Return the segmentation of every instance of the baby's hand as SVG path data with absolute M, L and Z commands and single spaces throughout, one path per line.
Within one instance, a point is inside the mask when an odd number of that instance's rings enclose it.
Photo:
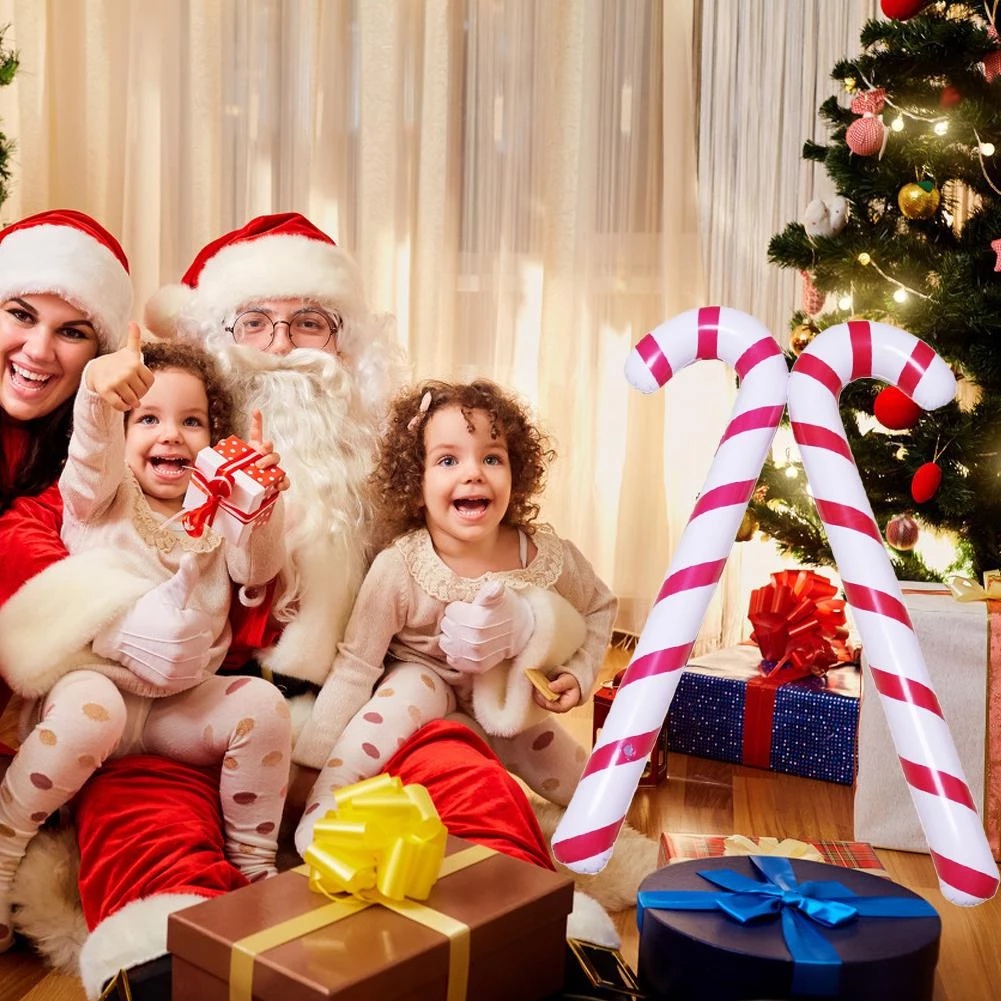
M 263 439 L 263 418 L 260 410 L 256 409 L 252 411 L 249 440 L 248 445 L 262 456 L 255 464 L 258 468 L 265 469 L 280 465 L 280 456 L 273 448 L 273 442 Z M 279 491 L 287 490 L 290 485 L 287 475 L 283 475 L 281 479 L 275 485 Z
M 560 713 L 565 713 L 579 704 L 582 696 L 581 690 L 577 680 L 571 673 L 561 673 L 548 681 L 550 690 L 559 696 L 556 700 L 548 700 L 538 691 L 533 691 L 533 699 L 538 706 L 551 712 Z
M 101 397 L 108 405 L 121 412 L 127 412 L 137 407 L 141 399 L 153 384 L 154 374 L 144 363 L 140 341 L 141 336 L 139 325 L 130 322 L 126 346 L 117 351 L 94 359 L 87 368 L 87 384 L 89 389 Z

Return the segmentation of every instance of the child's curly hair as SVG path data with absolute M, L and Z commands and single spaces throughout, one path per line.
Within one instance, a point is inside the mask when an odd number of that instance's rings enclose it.
M 233 433 L 234 413 L 233 397 L 223 381 L 213 357 L 200 346 L 187 342 L 144 341 L 141 346 L 145 365 L 153 372 L 168 369 L 176 369 L 187 372 L 199 378 L 204 385 L 208 402 L 210 440 L 214 443 Z
M 425 525 L 423 486 L 426 459 L 424 429 L 433 413 L 448 407 L 458 407 L 466 418 L 470 431 L 469 416 L 472 411 L 484 411 L 488 417 L 492 437 L 504 439 L 508 451 L 512 482 L 510 502 L 502 522 L 520 527 L 531 533 L 540 507 L 533 499 L 543 490 L 547 466 L 556 457 L 549 438 L 533 423 L 528 408 L 516 398 L 492 382 L 482 379 L 467 384 L 427 381 L 403 391 L 392 402 L 381 441 L 377 463 L 370 480 L 376 511 L 378 542 L 383 546 L 407 532 Z

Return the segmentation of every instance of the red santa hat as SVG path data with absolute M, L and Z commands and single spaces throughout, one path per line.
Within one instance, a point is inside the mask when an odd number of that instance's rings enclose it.
M 256 300 L 308 298 L 339 313 L 344 318 L 363 315 L 365 307 L 360 275 L 353 259 L 336 245 L 335 241 L 299 213 L 284 213 L 257 217 L 242 227 L 212 241 L 200 251 L 179 284 L 164 286 L 150 298 L 145 309 L 144 323 L 155 335 L 166 338 L 174 337 L 179 319 L 184 319 L 221 324 L 247 302 Z
M 76 210 L 62 209 L 35 214 L 0 230 L 0 299 L 33 294 L 55 294 L 88 314 L 97 331 L 101 353 L 116 350 L 124 344 L 132 305 L 132 289 L 127 258 L 118 241 L 90 216 Z

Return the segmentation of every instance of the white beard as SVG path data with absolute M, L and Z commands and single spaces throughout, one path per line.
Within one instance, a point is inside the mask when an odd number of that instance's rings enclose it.
M 314 351 L 297 351 L 287 356 L 276 356 L 228 345 L 217 352 L 224 374 L 233 386 L 238 410 L 248 422 L 252 409 L 261 410 L 265 439 L 272 440 L 291 485 L 284 495 L 287 556 L 272 612 L 285 625 L 281 641 L 259 659 L 273 670 L 322 684 L 330 667 L 369 559 L 371 517 L 365 487 L 377 451 L 378 417 L 365 403 L 354 375 L 337 357 Z

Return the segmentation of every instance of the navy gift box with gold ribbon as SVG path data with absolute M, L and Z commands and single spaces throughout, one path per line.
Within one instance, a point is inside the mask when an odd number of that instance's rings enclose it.
M 931 1001 L 942 925 L 934 908 L 920 896 L 886 878 L 827 864 L 776 857 L 738 856 L 675 863 L 652 874 L 640 886 L 637 912 L 640 934 L 638 967 L 640 982 L 651 998 L 675 1001 L 741 1001 L 745 999 L 835 999 L 839 1001 Z

